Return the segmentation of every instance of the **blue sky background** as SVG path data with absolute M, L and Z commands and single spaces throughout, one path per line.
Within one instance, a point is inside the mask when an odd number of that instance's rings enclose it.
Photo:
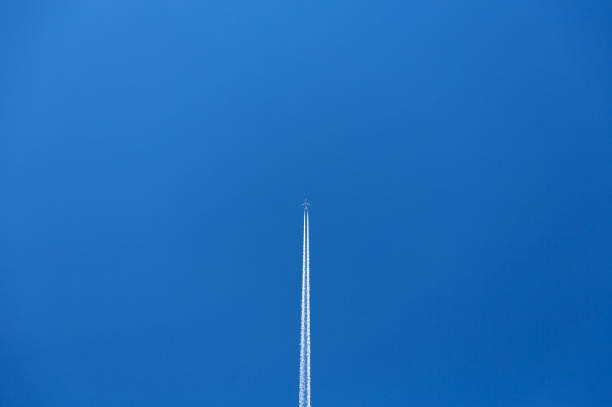
M 0 14 L 0 406 L 297 406 L 302 198 L 311 198 L 312 330 L 313 406 L 612 406 L 612 6 L 608 1 L 307 1 L 124 1 L 2 2 Z

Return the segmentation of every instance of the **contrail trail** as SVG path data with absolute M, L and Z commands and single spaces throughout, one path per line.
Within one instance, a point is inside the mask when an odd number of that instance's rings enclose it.
M 310 273 L 309 250 L 309 223 L 308 202 L 304 202 L 304 209 L 303 251 L 302 262 L 302 287 L 301 310 L 300 349 L 300 358 L 299 407 L 311 407 L 311 385 L 310 362 Z
M 305 348 L 306 344 L 305 341 L 306 319 L 306 210 L 304 216 L 303 243 L 302 270 L 302 287 L 301 310 L 300 348 L 299 395 L 299 407 L 305 407 L 306 374 L 306 352 Z
M 307 210 L 306 212 L 306 284 L 306 374 L 306 397 L 307 407 L 311 407 L 311 348 L 310 325 L 311 314 L 310 313 L 310 267 L 309 244 L 309 215 Z

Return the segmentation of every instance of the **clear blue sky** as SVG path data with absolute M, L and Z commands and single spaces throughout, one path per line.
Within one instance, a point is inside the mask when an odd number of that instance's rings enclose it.
M 311 230 L 313 406 L 610 407 L 612 398 L 612 6 L 609 1 L 307 1 L 106 1 L 2 2 L 0 12 L 0 407 L 168 406 L 297 406 L 302 198 L 312 200 Z

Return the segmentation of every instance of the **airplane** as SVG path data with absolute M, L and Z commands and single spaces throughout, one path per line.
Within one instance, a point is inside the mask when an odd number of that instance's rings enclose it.
M 303 203 L 300 205 L 304 207 L 304 210 L 308 210 L 310 205 L 310 203 L 305 199 Z

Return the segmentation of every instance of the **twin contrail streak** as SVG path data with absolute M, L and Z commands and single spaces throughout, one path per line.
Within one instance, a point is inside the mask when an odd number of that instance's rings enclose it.
M 309 250 L 309 220 L 307 206 L 305 206 L 304 215 L 303 247 L 302 268 L 302 288 L 301 311 L 300 348 L 300 371 L 299 394 L 299 407 L 311 407 L 311 383 L 310 360 L 310 273 Z
M 309 244 L 309 226 L 308 211 L 306 211 L 306 216 L 307 220 L 306 225 L 306 370 L 307 374 L 306 381 L 306 397 L 307 407 L 311 407 L 311 348 L 310 325 L 311 316 L 310 315 L 310 267 Z
M 301 318 L 300 341 L 300 350 L 299 393 L 299 407 L 305 407 L 306 375 L 305 373 L 306 367 L 305 339 L 306 321 L 306 210 L 304 214 L 303 243 L 302 270 L 302 286 L 301 309 Z

